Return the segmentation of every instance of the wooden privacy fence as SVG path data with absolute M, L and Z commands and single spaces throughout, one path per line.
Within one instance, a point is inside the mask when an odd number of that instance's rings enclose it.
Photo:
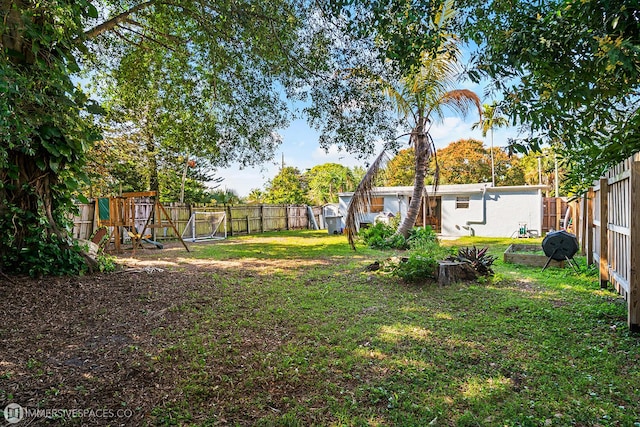
M 628 311 L 628 326 L 635 331 L 640 330 L 640 152 L 607 171 L 582 199 L 571 203 L 573 214 L 572 230 L 577 236 L 589 264 L 595 263 L 599 266 L 600 284 L 605 288 L 609 282 L 626 299 Z
M 318 224 L 321 211 L 321 207 L 310 207 L 306 205 L 240 205 L 228 206 L 196 204 L 165 203 L 164 206 L 180 234 L 184 231 L 193 212 L 225 212 L 227 217 L 226 224 L 226 230 L 228 235 L 250 234 L 268 231 L 291 230 L 313 228 L 313 222 L 309 216 L 310 209 Z M 74 218 L 73 237 L 77 239 L 89 239 L 96 227 L 97 221 L 95 209 L 95 200 L 87 204 L 78 204 L 79 212 Z M 152 206 L 147 200 L 141 199 L 140 204 L 136 203 L 136 209 L 141 210 L 136 217 L 142 218 L 140 224 L 135 223 L 138 229 L 142 228 Z M 154 240 L 166 240 L 178 238 L 171 227 L 154 229 Z
M 545 197 L 543 200 L 543 209 L 542 234 L 555 230 L 561 230 L 564 226 L 563 221 L 568 205 L 565 197 Z

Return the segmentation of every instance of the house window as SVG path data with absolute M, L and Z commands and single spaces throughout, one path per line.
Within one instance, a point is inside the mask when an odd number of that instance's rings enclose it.
M 469 196 L 457 196 L 456 199 L 456 209 L 468 209 L 469 207 Z
M 372 213 L 376 213 L 383 212 L 384 210 L 384 198 L 382 197 L 371 197 L 370 200 L 369 212 Z

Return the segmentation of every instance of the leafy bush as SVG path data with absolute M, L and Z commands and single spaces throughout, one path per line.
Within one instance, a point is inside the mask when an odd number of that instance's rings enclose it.
M 397 227 L 397 221 L 392 220 L 389 224 L 378 222 L 366 228 L 361 229 L 358 235 L 362 242 L 371 248 L 376 249 L 407 249 L 407 242 L 403 236 L 395 234 Z
M 423 227 L 415 227 L 411 230 L 407 241 L 410 249 L 415 250 L 419 250 L 433 247 L 433 244 L 438 242 L 437 236 L 435 232 L 432 227 L 427 225 Z
M 398 277 L 407 282 L 420 282 L 429 279 L 433 279 L 435 276 L 435 272 L 438 265 L 437 259 L 432 252 L 415 251 L 411 253 L 408 257 L 400 258 L 397 262 L 393 262 L 390 266 L 390 271 L 392 275 Z
M 87 273 L 87 265 L 82 254 L 82 250 L 76 242 L 70 245 L 65 242 L 61 242 L 55 235 L 48 236 L 44 235 L 36 240 L 36 234 L 28 235 L 22 250 L 6 254 L 0 260 L 0 264 L 4 266 L 6 271 L 16 274 L 27 274 L 33 277 L 41 277 L 51 275 L 75 275 Z
M 428 250 L 433 249 L 435 243 L 436 247 L 438 240 L 436 233 L 430 226 L 420 227 L 414 227 L 410 232 L 409 236 L 406 240 L 402 236 L 395 234 L 400 220 L 400 217 L 394 217 L 387 223 L 377 222 L 369 227 L 361 229 L 358 235 L 362 242 L 371 248 L 376 249 L 399 249 Z
M 411 241 L 411 248 L 407 257 L 395 258 L 391 259 L 386 269 L 394 276 L 401 278 L 404 282 L 423 282 L 430 279 L 435 279 L 436 270 L 438 267 L 438 261 L 446 258 L 452 255 L 452 248 L 440 246 L 434 232 L 430 228 L 425 232 L 419 231 Z

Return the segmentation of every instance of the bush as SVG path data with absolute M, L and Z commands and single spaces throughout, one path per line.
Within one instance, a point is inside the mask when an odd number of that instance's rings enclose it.
M 452 248 L 441 247 L 437 239 L 429 237 L 424 239 L 414 239 L 408 256 L 406 257 L 392 259 L 387 269 L 392 275 L 400 278 L 406 282 L 423 282 L 431 279 L 435 279 L 436 270 L 438 267 L 438 261 L 446 258 L 452 255 Z
M 399 259 L 399 262 L 390 264 L 390 270 L 392 275 L 398 277 L 407 282 L 420 282 L 429 279 L 433 279 L 435 276 L 435 272 L 438 265 L 437 259 L 430 252 L 413 252 L 407 257 Z
M 361 229 L 358 235 L 362 242 L 371 248 L 376 249 L 407 249 L 407 242 L 403 236 L 395 234 L 397 227 L 397 221 L 392 220 L 389 224 L 378 222 L 366 228 Z
M 432 248 L 434 243 L 438 242 L 437 236 L 435 232 L 432 227 L 427 225 L 423 227 L 414 227 L 411 231 L 407 240 L 410 249 L 415 250 L 420 250 L 430 248 Z

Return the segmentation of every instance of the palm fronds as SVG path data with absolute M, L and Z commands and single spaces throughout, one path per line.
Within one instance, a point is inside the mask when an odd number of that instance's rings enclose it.
M 369 210 L 373 190 L 388 160 L 388 154 L 385 147 L 370 166 L 361 181 L 357 186 L 349 203 L 345 223 L 345 230 L 351 248 L 355 250 L 355 240 L 358 230 L 359 224 L 361 220 Z
M 467 89 L 457 89 L 448 91 L 442 95 L 441 101 L 434 106 L 435 108 L 430 112 L 439 116 L 443 116 L 442 107 L 447 107 L 464 117 L 466 116 L 471 107 L 475 106 L 481 119 L 483 111 L 480 99 L 476 93 Z

